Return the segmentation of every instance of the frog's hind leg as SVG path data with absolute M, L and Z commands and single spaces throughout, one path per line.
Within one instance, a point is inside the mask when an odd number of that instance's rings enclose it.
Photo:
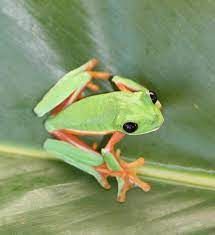
M 78 88 L 70 94 L 67 98 L 54 108 L 51 112 L 52 115 L 56 115 L 72 103 L 83 98 L 84 98 L 83 93 L 86 88 L 87 88 L 94 92 L 98 91 L 100 89 L 98 85 L 94 84 L 92 81 L 93 78 L 107 80 L 105 79 L 109 79 L 112 75 L 109 73 L 104 72 L 88 71 L 88 70 L 84 73 L 90 77 L 90 78 L 82 87 L 78 89 Z M 88 62 L 90 66 L 86 69 L 92 69 L 96 64 L 96 63 L 92 61 L 91 63 L 89 62 Z M 84 75 L 80 74 L 80 81 L 83 76 Z M 77 76 L 79 76 L 78 74 Z
M 87 86 L 87 85 L 91 83 L 92 78 L 108 79 L 111 75 L 108 73 L 91 71 L 98 64 L 98 60 L 92 59 L 86 63 L 78 68 L 71 71 L 66 74 L 62 77 L 60 79 L 44 96 L 34 109 L 34 112 L 40 117 L 47 113 L 52 111 L 52 115 L 55 115 L 65 108 L 70 104 L 76 101 L 80 98 L 82 93 Z
M 59 149 L 54 146 L 54 150 L 52 145 L 45 145 L 46 150 L 49 151 L 55 152 L 55 153 L 59 158 L 68 163 L 94 176 L 101 185 L 103 187 L 109 190 L 110 186 L 110 185 L 107 180 L 108 175 L 104 173 L 100 172 L 97 171 L 96 167 L 99 166 L 103 166 L 104 164 L 104 160 L 102 156 L 100 154 L 87 144 L 76 136 L 66 130 L 59 130 L 51 133 L 54 137 L 58 139 L 57 145 L 60 146 L 62 145 L 62 148 Z M 67 144 L 66 146 L 65 148 L 65 144 Z M 49 142 L 50 144 L 50 139 Z
M 68 96 L 70 97 L 68 97 L 54 108 L 51 111 L 51 115 L 55 116 L 56 115 L 72 103 L 82 98 L 82 94 L 85 87 L 83 87 L 80 91 L 76 93 L 77 92 L 73 92 Z
M 83 141 L 81 140 L 76 136 L 69 131 L 68 131 L 65 129 L 61 130 L 58 130 L 54 131 L 51 133 L 50 134 L 56 138 L 56 139 L 64 141 L 73 145 L 79 148 L 86 149 L 91 150 L 89 151 L 93 151 L 97 152 L 95 150 Z
M 84 149 L 77 148 L 77 147 L 66 142 L 52 139 L 47 139 L 44 144 L 44 148 L 49 152 L 53 154 L 59 159 L 83 171 L 95 177 L 99 184 L 106 189 L 107 189 L 111 188 L 105 177 L 95 170 L 95 167 L 99 165 L 103 164 L 103 160 L 102 156 L 95 152 Z

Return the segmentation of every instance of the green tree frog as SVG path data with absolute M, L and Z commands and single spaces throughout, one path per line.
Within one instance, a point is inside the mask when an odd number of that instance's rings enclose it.
M 94 67 L 98 64 L 98 60 L 92 59 L 87 63 L 63 76 L 47 93 L 35 107 L 34 112 L 40 117 L 49 112 L 51 115 L 45 122 L 45 128 L 54 138 L 47 139 L 44 144 L 44 148 L 62 160 L 82 170 L 95 177 L 101 186 L 107 189 L 111 188 L 106 177 L 112 176 L 116 178 L 118 185 L 118 191 L 117 200 L 122 203 L 126 198 L 126 192 L 136 185 L 145 191 L 150 191 L 150 185 L 139 179 L 137 175 L 137 167 L 144 165 L 144 159 L 140 158 L 133 162 L 125 162 L 120 156 L 120 152 L 114 149 L 115 144 L 119 142 L 125 135 L 139 135 L 148 133 L 156 130 L 161 127 L 164 120 L 161 111 L 161 105 L 157 98 L 156 93 L 129 79 L 118 76 L 113 76 L 109 73 L 103 72 L 93 71 Z M 118 91 L 94 95 L 87 97 L 83 97 L 83 91 L 88 88 L 95 92 L 100 88 L 93 83 L 93 79 L 99 79 L 106 80 L 111 79 L 118 89 Z M 106 146 L 99 151 L 95 146 L 90 146 L 78 137 L 80 136 L 101 135 L 112 134 Z

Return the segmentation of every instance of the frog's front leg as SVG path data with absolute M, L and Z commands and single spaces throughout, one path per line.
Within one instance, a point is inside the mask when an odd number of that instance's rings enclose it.
M 114 148 L 115 144 L 119 142 L 124 136 L 124 134 L 120 132 L 115 132 L 103 150 L 102 148 L 102 154 L 106 163 L 106 167 L 104 165 L 96 167 L 97 171 L 98 171 L 109 176 L 116 177 L 118 184 L 118 195 L 117 200 L 121 202 L 124 202 L 126 198 L 126 192 L 134 186 L 138 186 L 146 192 L 150 190 L 150 185 L 140 180 L 137 176 L 137 168 L 143 165 L 144 163 L 144 159 L 140 158 L 133 162 L 129 163 L 126 162 L 122 160 L 118 154 L 114 151 Z

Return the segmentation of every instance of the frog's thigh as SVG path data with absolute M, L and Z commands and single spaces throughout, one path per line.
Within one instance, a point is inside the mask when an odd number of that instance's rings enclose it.
M 63 141 L 56 140 L 52 139 L 47 139 L 44 144 L 44 148 L 49 152 L 54 154 L 56 157 L 65 162 L 89 174 L 94 176 L 98 181 L 101 185 L 102 183 L 102 178 L 100 174 L 96 171 L 94 167 L 98 166 L 104 163 L 103 158 L 100 154 L 90 150 L 86 149 L 81 149 Z

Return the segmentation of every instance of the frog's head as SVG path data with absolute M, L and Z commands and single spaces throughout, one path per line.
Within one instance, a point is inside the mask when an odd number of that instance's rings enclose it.
M 129 103 L 125 104 L 125 106 L 121 107 L 121 111 L 115 121 L 116 129 L 126 134 L 131 135 L 139 135 L 148 133 L 156 130 L 160 128 L 164 121 L 163 116 L 161 112 L 161 105 L 159 101 L 155 92 L 146 89 L 132 94 L 136 94 L 132 97 L 134 98 L 129 97 Z

